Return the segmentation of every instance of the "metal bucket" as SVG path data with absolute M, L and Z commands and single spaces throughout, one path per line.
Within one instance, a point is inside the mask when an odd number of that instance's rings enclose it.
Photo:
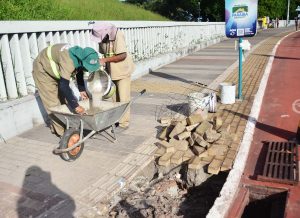
M 103 96 L 107 94 L 110 90 L 112 85 L 112 81 L 110 77 L 106 72 L 102 70 L 99 70 L 93 73 L 84 73 L 84 81 L 87 93 L 91 99 L 92 95 L 92 93 L 99 93 L 99 95 Z
M 236 85 L 233 83 L 220 83 L 221 102 L 223 104 L 233 104 L 235 103 L 236 93 Z

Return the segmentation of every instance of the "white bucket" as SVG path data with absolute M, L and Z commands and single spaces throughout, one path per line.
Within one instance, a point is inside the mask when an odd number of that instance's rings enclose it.
M 216 94 L 214 93 L 209 93 L 193 92 L 195 93 L 191 93 L 188 95 L 189 113 L 191 114 L 198 109 L 206 110 L 209 112 L 216 112 Z
M 221 100 L 221 103 L 224 104 L 233 104 L 235 103 L 236 93 L 236 85 L 233 83 L 220 83 Z

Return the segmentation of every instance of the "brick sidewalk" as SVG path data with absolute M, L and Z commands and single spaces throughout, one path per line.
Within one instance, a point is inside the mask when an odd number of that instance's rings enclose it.
M 115 144 L 107 142 L 102 138 L 88 141 L 83 155 L 73 163 L 68 163 L 60 160 L 57 156 L 51 155 L 52 148 L 57 145 L 58 140 L 47 133 L 48 130 L 41 126 L 8 141 L 8 144 L 0 144 L 0 183 L 4 189 L 0 189 L 0 196 L 6 196 L 4 200 L 0 202 L 0 217 L 17 217 L 19 213 L 28 214 L 32 213 L 46 215 L 54 217 L 68 217 L 73 212 L 77 216 L 84 214 L 96 214 L 95 204 L 101 200 L 107 200 L 107 197 L 115 192 L 123 185 L 119 182 L 123 179 L 128 182 L 140 170 L 153 159 L 152 154 L 156 147 L 152 144 L 156 139 L 157 127 L 158 125 L 155 120 L 158 107 L 170 100 L 170 92 L 174 92 L 173 98 L 182 93 L 186 95 L 189 91 L 190 86 L 182 88 L 186 83 L 184 75 L 180 75 L 181 83 L 169 81 L 165 86 L 152 86 L 151 82 L 147 84 L 153 91 L 137 101 L 136 105 L 132 108 L 134 114 L 133 122 L 136 127 L 120 135 L 120 141 Z M 267 62 L 269 53 L 277 42 L 285 33 L 275 37 L 272 37 L 249 55 L 244 64 L 244 91 L 245 100 L 230 106 L 221 106 L 218 112 L 226 123 L 231 123 L 231 131 L 241 137 L 247 120 L 240 117 L 240 113 L 248 116 L 263 71 Z M 143 83 L 148 77 L 133 82 L 133 90 L 137 91 L 144 87 Z M 237 76 L 236 70 L 225 80 L 236 82 Z M 168 103 L 179 104 L 186 103 L 186 97 Z M 234 58 L 230 60 L 227 59 L 219 63 L 221 67 L 226 61 L 228 67 L 234 62 Z M 190 66 L 197 66 L 197 59 L 193 61 L 186 59 Z M 214 70 L 218 64 L 212 61 L 210 69 Z M 195 74 L 190 79 L 199 79 L 199 74 Z M 46 201 L 49 203 L 41 206 L 38 201 Z M 222 73 L 225 69 L 218 68 L 218 75 Z M 232 47 L 227 45 L 220 45 L 222 49 Z M 210 78 L 206 81 L 209 83 L 214 79 Z M 159 94 L 155 91 L 161 87 Z M 252 77 L 253 69 L 256 74 Z M 219 48 L 216 44 L 213 48 Z M 69 214 L 65 207 L 69 208 Z M 160 83 L 155 79 L 156 84 Z
M 254 99 L 259 87 L 261 79 L 265 71 L 266 66 L 268 62 L 270 54 L 277 43 L 280 39 L 290 32 L 286 32 L 275 36 L 268 39 L 251 53 L 243 64 L 243 79 L 242 84 L 243 88 L 242 92 L 243 100 L 241 101 L 236 101 L 236 103 L 232 105 L 220 105 L 217 113 L 221 116 L 225 123 L 230 124 L 230 132 L 237 135 L 237 140 L 232 147 L 238 152 L 239 143 L 241 142 L 249 116 L 253 103 Z M 229 82 L 233 83 L 238 84 L 238 67 L 226 78 L 224 82 Z

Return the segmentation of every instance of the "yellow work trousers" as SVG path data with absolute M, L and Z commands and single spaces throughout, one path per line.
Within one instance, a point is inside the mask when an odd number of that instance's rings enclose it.
M 35 83 L 36 87 L 38 90 L 39 95 L 46 110 L 49 116 L 50 120 L 50 128 L 52 132 L 58 134 L 56 135 L 62 136 L 65 128 L 63 123 L 56 117 L 52 114 L 51 113 L 49 109 L 56 106 L 61 105 L 62 100 L 61 100 L 59 95 L 58 92 L 58 80 L 55 79 L 48 74 L 44 69 L 42 65 L 37 58 L 34 62 L 33 67 L 33 76 Z
M 115 83 L 116 87 L 116 92 L 114 96 L 113 95 L 113 100 L 116 102 L 129 102 L 131 97 L 130 93 L 131 89 L 131 78 L 129 77 L 126 78 L 112 81 Z M 119 126 L 122 127 L 127 127 L 129 126 L 130 116 L 130 107 L 124 114 L 119 121 Z

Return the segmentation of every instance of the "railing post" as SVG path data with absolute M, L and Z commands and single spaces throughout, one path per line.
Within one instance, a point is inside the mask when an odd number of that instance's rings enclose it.
M 3 70 L 5 81 L 7 91 L 8 99 L 14 99 L 18 98 L 18 94 L 17 89 L 15 76 L 13 68 L 12 60 L 9 45 L 8 35 L 3 35 L 1 38 L 1 45 L 0 47 L 2 64 L 3 68 L 2 70 Z
M 32 70 L 33 68 L 31 59 L 30 54 L 30 50 L 28 36 L 25 32 L 20 38 L 20 50 L 22 59 L 23 67 L 25 78 L 27 90 L 27 92 L 32 94 L 33 93 L 35 92 L 35 84 L 32 75 Z
M 0 102 L 8 100 L 7 99 L 7 94 L 6 92 L 4 79 L 3 72 L 1 64 L 0 65 Z
M 18 34 L 14 34 L 10 40 L 10 44 L 11 54 L 14 72 L 16 80 L 17 85 L 17 89 L 20 96 L 25 96 L 28 94 L 26 84 L 24 72 L 23 67 L 22 59 L 20 49 Z

